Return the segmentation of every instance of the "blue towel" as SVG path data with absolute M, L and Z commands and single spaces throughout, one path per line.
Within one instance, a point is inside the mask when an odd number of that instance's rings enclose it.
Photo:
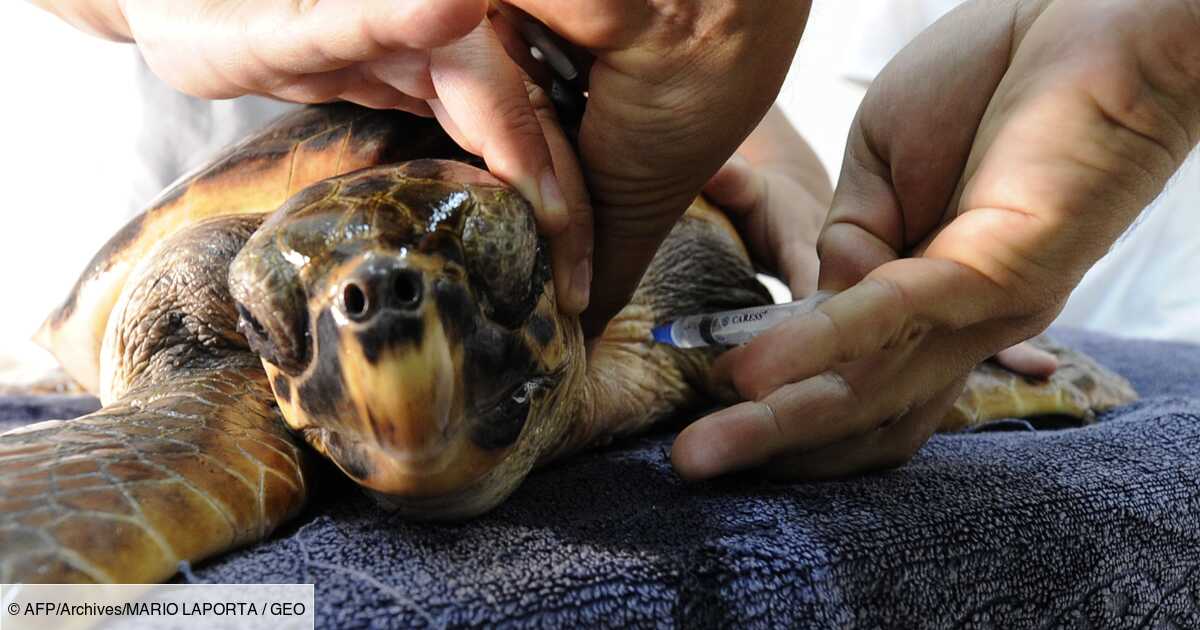
M 483 518 L 455 525 L 412 524 L 378 509 L 333 471 L 303 516 L 269 541 L 185 570 L 181 579 L 209 582 L 314 582 L 320 628 L 523 625 L 563 627 L 684 625 L 690 627 L 967 628 L 1200 628 L 1200 346 L 1120 339 L 1058 330 L 1057 339 L 1086 351 L 1131 379 L 1144 400 L 1106 415 L 1093 427 L 1047 432 L 1009 430 L 934 437 L 911 464 L 897 471 L 830 483 L 777 484 L 746 477 L 695 485 L 682 484 L 669 467 L 670 434 L 652 435 L 575 457 L 532 475 L 509 501 Z M 0 401 L 0 418 L 29 418 L 76 413 L 86 401 L 50 401 L 37 410 L 30 400 Z

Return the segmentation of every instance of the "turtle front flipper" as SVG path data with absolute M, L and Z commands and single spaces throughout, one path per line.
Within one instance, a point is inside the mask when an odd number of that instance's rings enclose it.
M 42 423 L 0 436 L 0 582 L 159 582 L 175 574 L 179 561 L 197 561 L 262 538 L 301 508 L 305 494 L 302 453 L 281 423 L 262 370 L 248 361 L 243 365 L 215 371 L 198 371 L 180 380 L 136 389 L 96 413 L 74 420 Z
M 197 561 L 263 537 L 301 508 L 305 498 L 304 455 L 283 424 L 260 360 L 237 330 L 238 315 L 227 282 L 229 263 L 261 221 L 252 217 L 227 217 L 205 221 L 162 242 L 136 269 L 116 305 L 104 342 L 102 410 L 76 420 L 42 423 L 0 436 L 0 582 L 159 581 L 175 573 L 179 560 Z

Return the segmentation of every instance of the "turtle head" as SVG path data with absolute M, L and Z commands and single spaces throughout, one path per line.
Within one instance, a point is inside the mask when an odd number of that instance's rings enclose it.
M 544 250 L 526 200 L 483 171 L 456 162 L 423 161 L 362 171 L 325 181 L 298 193 L 264 223 L 231 265 L 230 286 L 240 313 L 240 329 L 261 356 L 286 422 L 351 477 L 391 506 L 427 517 L 471 515 L 488 509 L 505 498 L 528 472 L 539 449 L 537 425 L 549 417 L 570 350 L 564 338 L 578 328 L 557 314 Z

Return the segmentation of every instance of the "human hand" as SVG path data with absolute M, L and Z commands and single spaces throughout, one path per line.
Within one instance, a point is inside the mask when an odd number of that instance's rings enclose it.
M 1078 280 L 1164 186 L 1200 136 L 1200 3 L 1183 1 L 1144 2 L 1015 1 L 971 3 L 946 17 L 902 52 L 873 84 L 856 118 L 831 214 L 819 242 L 821 289 L 843 291 L 809 315 L 799 317 L 724 355 L 713 369 L 748 400 L 698 421 L 680 433 L 672 460 L 683 477 L 697 479 L 755 466 L 788 478 L 828 478 L 898 465 L 908 461 L 929 437 L 959 393 L 968 371 L 983 359 L 1047 327 Z
M 153 72 L 176 89 L 195 96 L 215 99 L 257 94 L 294 102 L 315 103 L 344 100 L 379 109 L 394 108 L 437 118 L 462 147 L 483 157 L 492 172 L 517 189 L 534 205 L 540 230 L 550 238 L 555 281 L 562 309 L 579 314 L 587 304 L 587 288 L 571 291 L 570 274 L 590 252 L 590 206 L 574 150 L 559 128 L 547 97 L 516 62 L 529 60 L 528 49 L 504 17 L 489 11 L 489 0 L 350 0 L 343 2 L 297 2 L 278 0 L 36 0 L 40 4 L 81 27 L 100 35 L 135 42 Z
M 587 79 L 589 99 L 580 129 L 579 148 L 595 210 L 594 280 L 590 306 L 583 316 L 585 333 L 595 336 L 627 301 L 662 240 L 686 208 L 767 111 L 778 92 L 805 25 L 809 1 L 769 3 L 756 0 L 684 0 L 648 3 L 642 0 L 584 0 L 568 3 L 551 0 L 514 0 L 510 3 L 533 15 L 563 37 L 593 55 Z M 592 273 L 582 262 L 575 276 L 580 284 L 590 281 Z
M 818 270 L 817 241 L 829 209 L 833 192 L 823 166 L 816 155 L 778 108 L 773 108 L 733 156 L 706 185 L 704 192 L 708 199 L 724 209 L 735 224 L 757 266 L 781 279 L 797 299 L 807 296 L 817 290 Z M 1057 360 L 1054 355 L 1026 341 L 997 353 L 993 360 L 1008 369 L 1033 378 L 1048 378 L 1057 369 Z

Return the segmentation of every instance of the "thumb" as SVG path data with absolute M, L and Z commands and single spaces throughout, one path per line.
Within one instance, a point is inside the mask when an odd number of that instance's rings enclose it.
M 557 178 L 541 122 L 532 104 L 523 73 L 507 54 L 501 41 L 486 20 L 464 38 L 431 53 L 430 70 L 438 98 L 429 105 L 445 129 L 467 150 L 482 156 L 492 173 L 518 190 L 533 204 L 541 232 L 550 235 L 557 234 L 566 228 L 570 219 L 564 194 Z
M 592 217 L 583 178 L 570 145 L 554 116 L 547 95 L 534 85 L 506 52 L 505 45 L 487 21 L 464 39 L 431 54 L 431 73 L 439 98 L 429 105 L 448 133 L 466 149 L 482 156 L 491 172 L 514 187 L 533 204 L 540 232 L 550 238 L 554 281 L 560 305 L 567 313 L 578 314 L 587 306 L 591 283 Z M 553 154 L 557 153 L 560 162 L 556 165 Z

